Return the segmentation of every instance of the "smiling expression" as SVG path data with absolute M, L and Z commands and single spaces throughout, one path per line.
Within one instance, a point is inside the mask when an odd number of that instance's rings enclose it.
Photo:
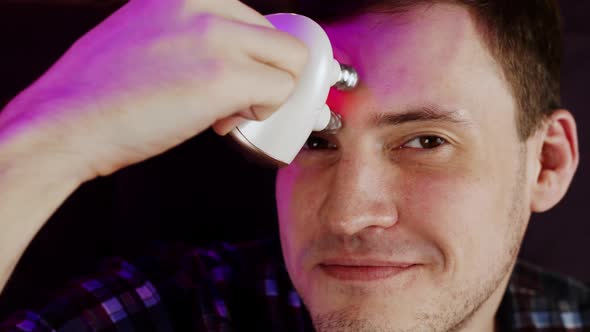
M 491 321 L 502 296 L 530 214 L 527 205 L 527 179 L 526 145 L 517 138 L 516 103 L 498 65 L 488 51 L 469 12 L 459 5 L 439 4 L 396 14 L 371 13 L 324 26 L 332 42 L 338 61 L 352 65 L 359 73 L 361 84 L 352 92 L 331 91 L 328 105 L 343 118 L 344 127 L 335 135 L 314 134 L 292 164 L 280 170 L 277 177 L 277 202 L 283 253 L 291 279 L 312 315 L 318 331 L 446 331 L 455 327 Z

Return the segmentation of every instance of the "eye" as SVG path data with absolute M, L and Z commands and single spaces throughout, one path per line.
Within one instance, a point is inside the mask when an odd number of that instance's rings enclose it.
M 422 136 L 412 139 L 400 147 L 405 148 L 426 149 L 433 149 L 438 147 L 446 143 L 446 139 L 436 136 Z
M 307 150 L 333 150 L 337 149 L 337 145 L 331 142 L 327 139 L 320 136 L 314 135 L 312 134 L 307 140 L 303 148 Z

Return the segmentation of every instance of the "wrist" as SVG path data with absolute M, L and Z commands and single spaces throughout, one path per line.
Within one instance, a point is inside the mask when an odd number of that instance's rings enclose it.
M 57 180 L 62 183 L 77 186 L 90 179 L 87 169 L 67 147 L 63 133 L 58 133 L 56 129 L 41 125 L 39 121 L 35 121 L 34 116 L 29 116 L 35 112 L 28 113 L 13 110 L 10 105 L 0 113 L 0 171 L 9 171 L 21 174 L 29 173 L 28 175 L 38 179 Z

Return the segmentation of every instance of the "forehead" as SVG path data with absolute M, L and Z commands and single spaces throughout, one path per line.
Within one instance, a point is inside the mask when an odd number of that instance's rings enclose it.
M 495 109 L 501 108 L 509 112 L 514 111 L 514 102 L 500 69 L 486 47 L 470 14 L 463 6 L 451 4 L 424 5 L 399 13 L 370 13 L 323 26 L 333 45 L 336 58 L 341 62 L 353 65 L 360 75 L 361 85 L 352 93 L 345 93 L 346 102 L 342 103 L 338 93 L 332 93 L 329 102 L 330 106 L 345 117 L 350 117 L 359 113 L 393 111 L 409 106 L 434 105 L 444 108 L 464 108 L 474 117 L 479 117 L 483 121 L 489 116 L 483 106 L 492 101 Z M 360 107 L 366 111 L 360 112 Z

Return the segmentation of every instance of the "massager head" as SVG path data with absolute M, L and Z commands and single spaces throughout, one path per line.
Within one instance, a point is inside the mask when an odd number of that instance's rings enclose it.
M 295 14 L 280 13 L 265 16 L 277 29 L 287 32 L 303 41 L 309 49 L 308 61 L 300 77 L 292 94 L 280 108 L 270 117 L 263 121 L 254 121 L 248 120 L 242 123 L 231 132 L 230 136 L 244 148 L 258 157 L 277 166 L 283 166 L 291 163 L 303 146 L 312 131 L 337 130 L 341 127 L 340 117 L 331 111 L 326 104 L 329 91 L 332 86 L 338 89 L 344 90 L 354 88 L 358 82 L 358 75 L 351 67 L 339 64 L 334 58 L 332 47 L 326 34 L 319 24 L 307 17 Z

